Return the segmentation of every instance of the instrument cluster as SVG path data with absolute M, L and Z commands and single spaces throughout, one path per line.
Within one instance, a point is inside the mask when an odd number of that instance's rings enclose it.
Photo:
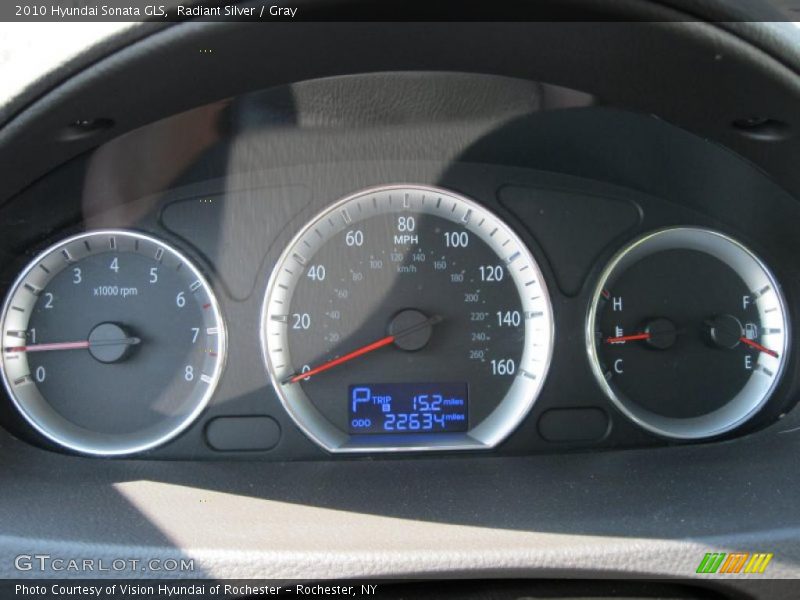
M 541 93 L 531 82 L 473 76 L 385 75 L 307 83 L 245 95 L 168 118 L 111 141 L 0 206 L 2 292 L 0 373 L 6 393 L 0 405 L 3 426 L 36 445 L 85 455 L 201 459 L 227 457 L 281 460 L 415 453 L 490 453 L 512 455 L 656 446 L 723 440 L 769 425 L 789 411 L 796 401 L 798 368 L 792 333 L 800 244 L 791 224 L 800 216 L 796 201 L 742 160 L 660 120 L 586 104 L 586 96 L 561 90 L 566 105 L 545 110 L 505 100 Z M 359 103 L 378 81 L 420 100 L 413 113 L 340 121 L 324 101 L 332 90 Z M 456 119 L 429 117 L 439 101 L 434 88 L 451 98 Z M 290 123 L 281 111 L 288 90 L 305 118 Z M 463 95 L 482 110 L 463 112 Z M 664 147 L 672 150 L 670 163 L 661 162 Z
M 365 189 L 333 201 L 301 226 L 271 266 L 263 289 L 259 319 L 245 328 L 260 340 L 264 374 L 287 416 L 307 438 L 329 453 L 490 450 L 515 434 L 531 412 L 546 384 L 559 391 L 550 369 L 557 345 L 584 345 L 586 365 L 596 377 L 596 395 L 610 402 L 597 425 L 586 408 L 574 410 L 575 423 L 569 423 L 570 411 L 556 408 L 559 430 L 599 427 L 598 441 L 609 436 L 613 410 L 660 439 L 702 440 L 737 430 L 760 413 L 780 383 L 790 349 L 789 309 L 779 280 L 754 252 L 726 233 L 698 226 L 674 226 L 640 234 L 621 246 L 593 279 L 584 322 L 561 325 L 586 332 L 584 341 L 558 328 L 546 270 L 514 224 L 475 200 L 448 188 L 417 184 L 391 184 Z M 61 239 L 35 255 L 9 288 L 2 310 L 2 378 L 11 403 L 29 426 L 53 445 L 80 453 L 104 456 L 136 454 L 164 445 L 202 419 L 226 366 L 226 321 L 215 291 L 201 269 L 182 248 L 135 230 L 98 229 Z

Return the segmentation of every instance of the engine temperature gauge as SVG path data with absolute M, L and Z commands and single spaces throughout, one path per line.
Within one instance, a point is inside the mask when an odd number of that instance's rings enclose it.
M 773 275 L 752 252 L 723 234 L 700 228 L 671 228 L 649 234 L 620 251 L 605 270 L 596 289 L 587 324 L 587 344 L 593 370 L 605 392 L 623 413 L 649 431 L 671 438 L 694 439 L 715 436 L 738 427 L 758 412 L 770 397 L 781 376 L 786 357 L 789 325 L 782 293 Z

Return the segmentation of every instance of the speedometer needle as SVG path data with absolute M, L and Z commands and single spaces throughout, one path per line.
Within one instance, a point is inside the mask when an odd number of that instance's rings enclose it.
M 371 343 L 361 347 L 345 355 L 326 362 L 308 371 L 290 376 L 283 381 L 282 384 L 291 383 L 295 383 L 320 373 L 386 346 L 393 343 L 397 339 L 418 331 L 425 327 L 439 323 L 444 319 L 439 315 L 435 315 L 425 320 L 406 328 L 392 335 L 389 335 Z
M 46 343 L 12 347 L 8 347 L 4 350 L 8 353 L 19 352 L 31 352 L 54 351 L 65 350 L 86 349 L 93 347 L 115 345 L 135 345 L 140 343 L 141 339 L 137 337 L 128 337 L 114 340 L 100 340 L 92 341 L 86 340 L 71 342 Z

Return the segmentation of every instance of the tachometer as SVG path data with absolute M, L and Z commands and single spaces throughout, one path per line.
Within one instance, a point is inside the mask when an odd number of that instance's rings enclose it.
M 35 258 L 12 286 L 2 312 L 2 377 L 7 390 L 22 415 L 35 429 L 55 443 L 78 452 L 100 455 L 128 454 L 156 447 L 188 427 L 205 407 L 219 379 L 225 348 L 224 328 L 215 297 L 203 276 L 183 254 L 157 239 L 131 231 L 109 230 L 80 234 L 56 244 Z
M 510 227 L 480 204 L 450 191 L 418 185 L 395 185 L 366 190 L 339 201 L 318 215 L 297 234 L 280 258 L 269 281 L 262 314 L 262 346 L 271 380 L 288 413 L 306 434 L 324 448 L 333 452 L 489 448 L 503 440 L 521 421 L 535 401 L 547 374 L 553 343 L 552 309 L 542 273 L 526 246 Z

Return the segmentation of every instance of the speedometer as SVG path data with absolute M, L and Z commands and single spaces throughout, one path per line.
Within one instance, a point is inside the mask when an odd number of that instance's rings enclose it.
M 274 268 L 263 304 L 261 330 L 264 357 L 275 390 L 294 421 L 311 439 L 330 452 L 494 448 L 518 426 L 536 400 L 548 372 L 553 342 L 552 308 L 541 270 L 525 245 L 507 224 L 478 203 L 448 190 L 418 185 L 395 185 L 366 190 L 340 200 L 310 221 L 289 244 Z

